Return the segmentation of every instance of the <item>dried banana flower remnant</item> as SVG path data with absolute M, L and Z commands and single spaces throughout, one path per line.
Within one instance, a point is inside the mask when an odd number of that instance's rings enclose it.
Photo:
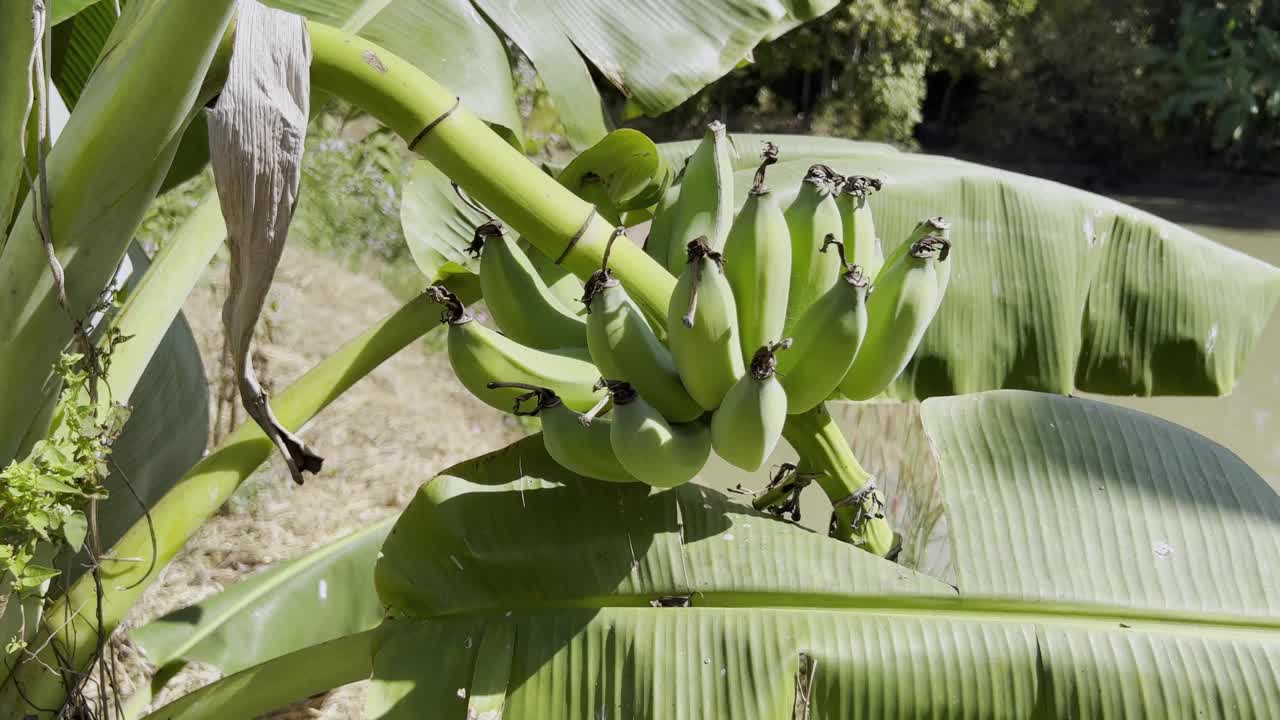
M 244 408 L 280 450 L 296 483 L 302 484 L 302 472 L 319 472 L 323 460 L 276 420 L 252 366 L 250 348 L 255 328 L 283 250 L 297 199 L 309 106 L 311 45 L 302 17 L 264 7 L 256 0 L 239 0 L 235 42 L 227 82 L 208 118 L 211 159 L 216 186 L 227 229 L 230 258 L 229 295 L 222 314 Z

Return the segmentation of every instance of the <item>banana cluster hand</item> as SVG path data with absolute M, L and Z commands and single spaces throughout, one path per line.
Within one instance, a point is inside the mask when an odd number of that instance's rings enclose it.
M 568 470 L 594 479 L 669 487 L 689 481 L 702 469 L 713 451 L 734 466 L 753 471 L 762 466 L 779 441 L 788 414 L 806 413 L 837 393 L 857 401 L 881 395 L 911 360 L 944 295 L 950 273 L 948 225 L 941 217 L 922 221 L 905 241 L 885 251 L 876 232 L 870 201 L 882 182 L 863 175 L 842 175 L 825 164 L 812 165 L 792 203 L 784 209 L 766 184 L 767 168 L 778 160 L 778 148 L 768 142 L 745 203 L 734 217 L 731 157 L 724 126 L 713 122 L 682 172 L 682 181 L 662 196 L 644 249 L 678 278 L 663 326 L 646 316 L 608 266 L 613 243 L 630 241 L 621 227 L 610 238 L 600 267 L 582 284 L 546 258 L 531 258 L 494 218 L 479 227 L 470 250 L 480 254 L 480 282 L 497 331 L 476 323 L 454 295 L 438 284 L 427 291 L 444 309 L 450 360 L 462 384 L 485 403 L 516 414 L 540 416 L 547 453 Z M 581 308 L 565 302 L 579 292 Z

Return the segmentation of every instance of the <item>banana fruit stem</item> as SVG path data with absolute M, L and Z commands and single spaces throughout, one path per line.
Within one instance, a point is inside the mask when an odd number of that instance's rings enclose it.
M 341 98 L 365 110 L 401 136 L 417 154 L 425 158 L 544 254 L 557 260 L 585 282 L 601 265 L 614 228 L 591 207 L 538 168 L 474 114 L 460 106 L 459 99 L 436 81 L 382 47 L 344 31 L 315 22 L 308 22 L 313 52 L 311 71 L 315 89 Z M 783 434 L 804 459 L 805 469 L 819 474 L 818 480 L 834 503 L 845 502 L 836 507 L 833 535 L 882 556 L 889 552 L 893 537 L 879 511 L 881 497 L 878 491 L 867 492 L 856 505 L 847 503 L 871 478 L 856 460 L 840 432 L 822 406 L 810 412 L 788 418 Z M 635 300 L 651 317 L 665 317 L 676 282 L 669 272 L 633 243 L 614 243 L 607 263 Z M 220 53 L 210 74 L 217 78 L 224 60 Z
M 809 412 L 788 416 L 782 435 L 800 456 L 800 469 L 815 475 L 816 480 L 833 504 L 831 536 L 883 557 L 891 551 L 893 544 L 893 533 L 883 515 L 883 495 L 874 487 L 873 476 L 861 466 L 823 402 Z
M 410 64 L 367 40 L 319 23 L 308 22 L 313 51 L 311 75 L 314 88 L 354 103 L 400 135 L 414 151 L 434 165 L 482 205 L 548 257 L 553 258 L 585 282 L 600 266 L 613 226 L 586 203 L 534 165 L 521 152 L 495 133 L 484 121 L 460 105 L 457 96 Z M 665 317 L 676 279 L 634 243 L 617 243 L 608 262 L 633 299 L 654 317 Z

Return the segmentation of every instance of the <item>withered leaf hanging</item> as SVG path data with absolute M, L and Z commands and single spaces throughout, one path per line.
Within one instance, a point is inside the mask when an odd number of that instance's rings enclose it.
M 244 408 L 283 454 L 293 479 L 301 485 L 304 472 L 319 472 L 323 460 L 277 421 L 252 366 L 250 348 L 255 328 L 283 250 L 297 200 L 309 107 L 310 40 L 302 17 L 262 6 L 257 0 L 239 0 L 233 52 L 226 84 L 208 116 L 210 152 L 216 187 L 227 229 L 230 258 L 229 296 L 223 309 L 223 319 Z

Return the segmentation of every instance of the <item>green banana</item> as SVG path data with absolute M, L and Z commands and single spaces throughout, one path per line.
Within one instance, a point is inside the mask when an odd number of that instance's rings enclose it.
M 743 470 L 756 471 L 774 451 L 787 417 L 788 398 L 775 373 L 777 365 L 776 353 L 792 346 L 789 339 L 760 347 L 754 354 L 749 371 L 728 392 L 711 420 L 711 439 L 714 450 L 722 458 Z
M 862 347 L 840 386 L 843 396 L 853 400 L 865 400 L 881 394 L 905 368 L 915 352 L 939 305 L 946 288 L 946 279 L 950 242 L 940 235 L 927 235 L 912 243 L 909 248 L 881 271 L 868 304 L 869 321 L 866 338 Z
M 880 179 L 856 175 L 844 178 L 836 199 L 836 204 L 842 220 L 843 243 L 850 262 L 861 267 L 869 277 L 874 278 L 883 266 L 884 259 L 880 241 L 876 234 L 873 217 L 869 204 L 869 196 L 883 187 Z
M 544 445 L 549 455 L 562 467 L 581 476 L 609 482 L 624 483 L 638 482 L 635 478 L 623 468 L 613 451 L 611 443 L 611 420 L 602 418 L 589 418 L 566 407 L 558 395 L 550 389 L 522 383 L 490 382 L 488 389 L 512 388 L 528 391 L 515 398 L 513 411 L 515 415 L 536 415 L 540 418 Z M 533 410 L 522 410 L 522 404 L 529 399 L 537 399 Z
M 630 474 L 648 485 L 665 488 L 681 485 L 694 478 L 709 459 L 711 448 L 710 431 L 704 422 L 671 424 L 627 383 L 609 382 L 608 386 L 614 405 L 611 429 L 611 446 L 620 463 Z
M 924 220 L 917 224 L 906 240 L 898 245 L 889 253 L 882 270 L 895 263 L 903 257 L 914 245 L 925 237 L 932 236 L 947 238 L 950 227 L 950 223 L 940 216 L 935 216 Z M 877 283 L 879 273 L 874 278 Z
M 775 196 L 764 183 L 767 166 L 777 162 L 778 148 L 772 143 L 767 143 L 749 195 L 734 221 L 727 238 L 724 252 L 728 262 L 725 267 L 725 274 L 735 297 L 740 343 L 744 360 L 750 359 L 757 348 L 778 341 L 782 336 L 786 317 L 791 268 L 791 240 L 785 218 Z
M 729 389 L 745 371 L 743 358 L 738 338 L 737 317 L 734 297 L 723 270 L 723 256 L 708 246 L 705 238 L 700 237 L 687 244 L 688 263 L 678 279 L 669 304 L 667 322 L 668 343 L 683 384 L 695 401 L 704 409 L 710 411 L 716 409 Z
M 674 422 L 687 422 L 702 416 L 703 410 L 685 389 L 671 353 L 655 334 L 639 308 L 608 268 L 609 255 L 615 239 L 625 236 L 625 228 L 618 227 L 608 241 L 602 260 L 602 267 L 589 278 L 582 300 L 588 311 L 586 324 L 588 346 L 592 359 L 605 377 L 630 383 L 652 405 L 666 418 Z
M 426 291 L 432 300 L 444 306 L 441 320 L 449 325 L 447 345 L 451 365 L 460 382 L 477 398 L 496 409 L 509 411 L 518 392 L 508 388 L 488 388 L 490 382 L 512 380 L 554 390 L 571 409 L 582 411 L 592 408 L 597 400 L 595 385 L 600 376 L 595 366 L 588 361 L 574 356 L 579 350 L 546 351 L 525 346 L 475 321 L 455 295 L 442 285 L 432 285 Z
M 468 249 L 473 253 L 483 249 L 479 272 L 480 285 L 489 311 L 498 327 L 506 335 L 517 342 L 534 348 L 545 349 L 585 345 L 585 322 L 564 308 L 539 275 L 530 260 L 513 240 L 506 239 L 499 221 L 493 220 L 480 225 L 476 231 L 476 238 Z
M 809 168 L 795 199 L 784 213 L 792 243 L 791 266 L 785 333 L 790 334 L 790 330 L 812 303 L 834 284 L 842 268 L 836 258 L 820 252 L 828 235 L 842 241 L 842 224 L 839 210 L 833 196 L 840 176 L 827 165 L 815 164 Z
M 655 208 L 648 235 L 644 247 L 645 252 L 665 268 L 668 264 L 673 231 L 679 212 L 679 202 L 680 186 L 685 170 L 681 169 L 680 173 L 663 195 Z
M 692 154 L 686 166 L 677 201 L 679 211 L 672 227 L 669 239 L 667 265 L 673 275 L 678 275 L 685 265 L 686 247 L 694 239 L 702 237 L 711 249 L 718 252 L 723 248 L 731 224 L 734 204 L 733 172 L 727 135 L 724 124 L 717 121 L 709 124 L 703 139 Z
M 788 397 L 788 412 L 792 414 L 807 412 L 830 397 L 853 364 L 868 327 L 867 297 L 869 280 L 858 265 L 847 265 L 842 244 L 829 234 L 821 251 L 836 246 L 841 265 L 847 268 L 839 280 L 810 306 L 795 324 L 793 349 L 779 361 L 778 372 Z
M 561 306 L 572 315 L 580 317 L 586 313 L 580 301 L 582 295 L 583 285 L 574 274 L 562 266 L 555 263 L 553 259 L 526 241 L 521 241 L 520 246 L 551 293 Z

